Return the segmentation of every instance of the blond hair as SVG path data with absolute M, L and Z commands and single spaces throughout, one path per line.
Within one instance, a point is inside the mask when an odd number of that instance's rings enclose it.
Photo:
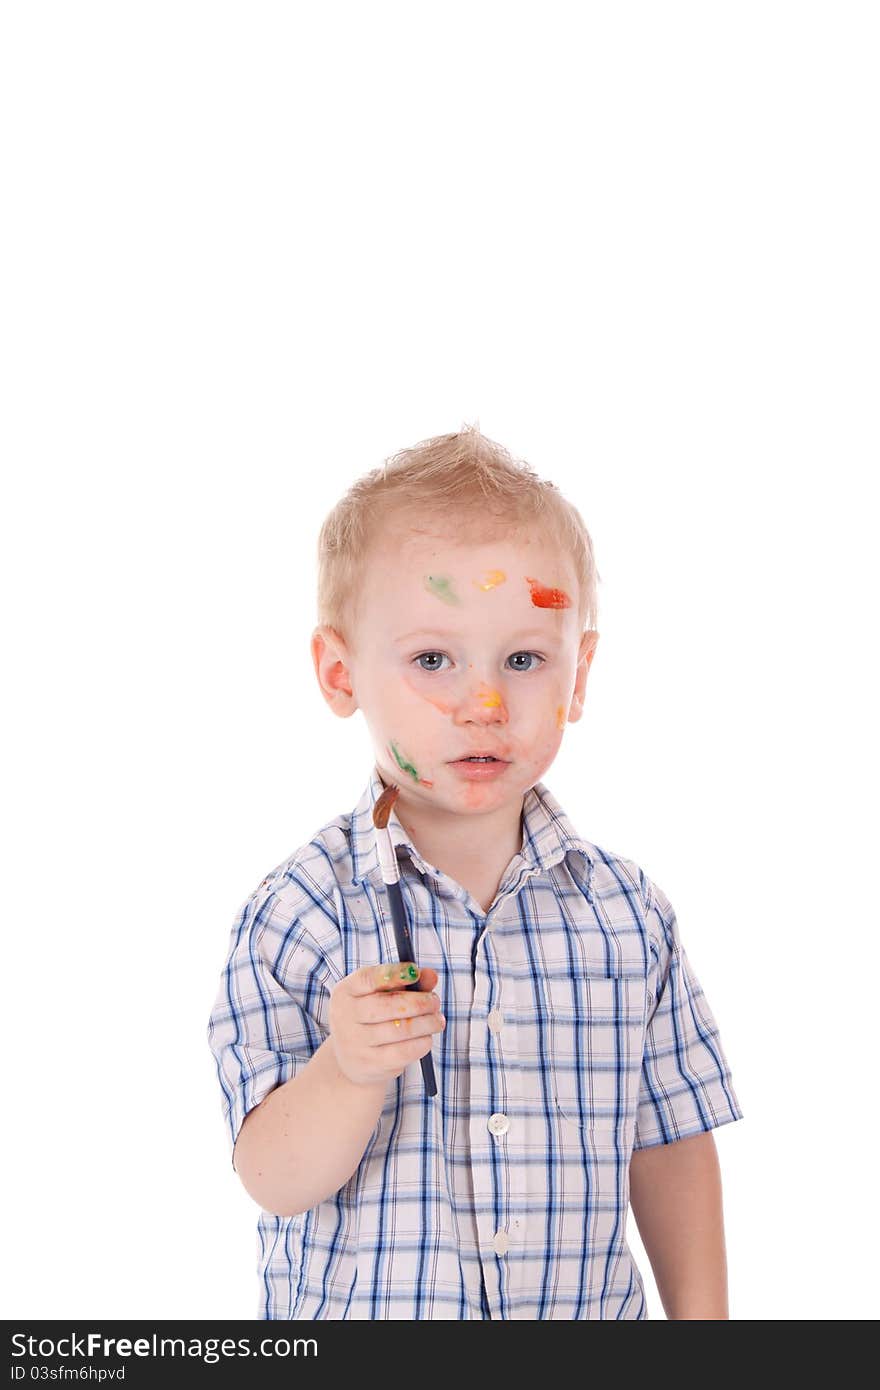
M 534 531 L 570 556 L 579 582 L 578 622 L 581 628 L 597 629 L 599 576 L 595 563 L 592 542 L 581 515 L 552 482 L 540 478 L 526 462 L 514 459 L 505 447 L 481 434 L 478 424 L 465 425 L 460 432 L 432 437 L 401 451 L 354 482 L 325 519 L 318 538 L 317 606 L 319 623 L 331 626 L 353 647 L 359 599 L 370 549 L 387 530 L 389 521 L 408 523 L 411 533 L 447 534 L 454 543 L 474 543 L 507 537 L 518 529 Z

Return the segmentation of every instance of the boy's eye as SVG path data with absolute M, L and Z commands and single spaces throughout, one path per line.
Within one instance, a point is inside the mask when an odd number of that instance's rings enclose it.
M 420 663 L 426 659 L 431 660 L 438 659 L 442 660 L 445 654 L 438 652 L 425 652 L 416 657 L 414 660 Z M 436 665 L 429 666 L 420 666 L 420 670 L 433 672 L 443 668 Z
M 508 659 L 512 661 L 516 658 L 520 657 L 535 658 L 543 664 L 545 659 L 536 652 L 523 651 L 512 654 L 512 656 Z M 519 671 L 530 671 L 537 668 L 530 665 L 525 667 L 517 665 L 511 668 Z
M 414 662 L 421 663 L 426 660 L 433 661 L 442 661 L 447 654 L 435 651 L 423 653 L 414 658 Z M 522 657 L 535 658 L 543 664 L 545 660 L 539 653 L 527 651 L 521 651 L 512 654 L 509 660 L 513 662 Z M 420 670 L 427 672 L 435 672 L 443 669 L 439 664 L 433 664 L 429 666 L 420 664 Z M 526 673 L 538 668 L 531 665 L 526 666 L 517 664 L 510 669 L 521 672 Z

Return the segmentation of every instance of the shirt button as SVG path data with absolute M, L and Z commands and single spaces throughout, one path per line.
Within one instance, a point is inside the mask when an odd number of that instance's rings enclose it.
M 495 1135 L 501 1135 L 507 1132 L 510 1126 L 510 1121 L 508 1115 L 498 1112 L 491 1115 L 488 1121 L 488 1129 Z
M 500 1229 L 493 1235 L 493 1247 L 497 1255 L 503 1255 L 508 1252 L 509 1244 L 509 1239 L 506 1231 Z
M 487 1019 L 489 1029 L 494 1033 L 500 1032 L 503 1024 L 503 1016 L 501 1010 L 497 1009 L 491 1009 Z

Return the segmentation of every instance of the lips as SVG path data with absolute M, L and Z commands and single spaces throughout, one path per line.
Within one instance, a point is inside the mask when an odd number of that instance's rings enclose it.
M 461 762 L 479 758 L 491 758 L 496 761 L 501 762 L 507 761 L 491 750 L 472 750 L 470 754 L 462 755 L 458 758 L 450 761 L 457 762 Z
M 452 761 L 449 765 L 455 777 L 469 783 L 489 783 L 503 778 L 506 771 L 511 765 L 508 761 L 501 759 L 496 755 L 488 755 L 488 760 L 480 761 L 471 755 L 470 761 L 468 756 Z

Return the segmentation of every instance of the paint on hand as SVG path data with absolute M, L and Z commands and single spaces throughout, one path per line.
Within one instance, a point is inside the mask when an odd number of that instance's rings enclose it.
M 426 589 L 440 599 L 450 605 L 459 605 L 461 600 L 452 590 L 450 576 L 429 574 L 424 576 L 424 584 Z
M 474 580 L 473 583 L 479 588 L 485 591 L 488 591 L 506 581 L 506 577 L 505 573 L 499 570 L 491 570 L 484 573 L 483 581 Z
M 415 782 L 421 785 L 432 787 L 434 782 L 420 778 L 418 773 L 413 764 L 403 759 L 392 741 L 389 746 L 391 752 L 401 770 L 409 774 Z
M 564 730 L 566 723 L 566 714 L 564 705 L 557 706 L 556 717 L 557 729 Z
M 545 586 L 536 579 L 525 577 L 531 589 L 531 601 L 535 607 L 551 609 L 564 609 L 572 606 L 572 600 L 563 590 Z

